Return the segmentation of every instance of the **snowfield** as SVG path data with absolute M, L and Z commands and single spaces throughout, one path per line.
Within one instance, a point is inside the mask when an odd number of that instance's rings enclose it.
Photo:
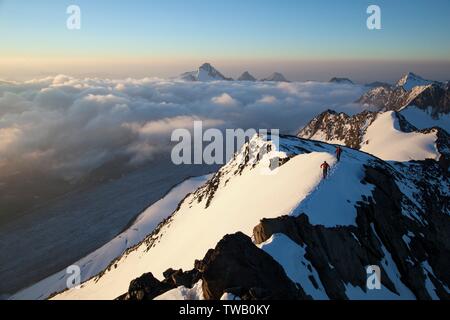
M 65 290 L 67 275 L 62 271 L 15 295 L 11 299 L 40 299 L 51 298 L 57 300 L 104 300 L 114 299 L 128 291 L 130 282 L 145 273 L 151 272 L 157 279 L 164 280 L 163 272 L 170 268 L 188 270 L 193 269 L 195 260 L 200 259 L 226 235 L 242 232 L 249 236 L 253 236 L 253 229 L 263 218 L 294 217 L 305 214 L 312 225 L 330 228 L 356 228 L 356 204 L 367 203 L 375 187 L 364 179 L 365 168 L 381 161 L 366 153 L 345 147 L 340 163 L 334 158 L 335 146 L 289 136 L 282 136 L 279 145 L 256 135 L 224 166 L 213 176 L 190 179 L 176 188 L 163 199 L 144 212 L 130 229 L 100 249 L 80 261 L 83 282 L 80 288 Z M 269 239 L 257 246 L 274 258 L 283 268 L 287 276 L 295 283 L 300 283 L 306 294 L 318 300 L 330 299 L 318 273 L 306 256 L 307 247 L 299 245 L 284 234 L 275 234 Z M 415 299 L 414 293 L 402 282 L 397 266 L 372 225 L 372 232 L 381 244 L 381 250 L 384 255 L 380 263 L 399 294 L 386 290 L 367 292 L 349 283 L 345 284 L 345 295 L 351 299 Z M 200 280 L 192 288 L 178 287 L 159 296 L 157 300 L 184 299 L 191 300 L 204 299 L 202 285 Z M 417 201 L 415 191 L 408 189 L 409 179 L 404 178 L 402 170 L 409 170 L 398 164 L 402 169 L 396 182 L 401 190 L 407 190 L 404 200 L 416 204 L 416 210 L 424 207 Z M 326 160 L 331 166 L 329 178 L 323 181 L 320 166 Z M 390 113 L 386 113 L 378 125 L 395 126 Z M 426 280 L 427 290 L 432 298 L 436 296 L 432 280 Z M 434 277 L 433 269 L 428 266 L 422 266 L 430 275 Z M 236 299 L 232 295 L 224 293 L 223 299 Z M 397 164 L 387 165 L 392 171 Z M 354 233 L 353 238 L 362 245 Z M 410 240 L 406 240 L 406 245 L 410 246 Z M 445 195 L 449 190 L 442 190 Z
M 403 87 L 406 91 L 410 91 L 416 87 L 420 87 L 429 85 L 435 83 L 435 81 L 427 80 L 411 72 L 410 72 L 401 79 L 399 81 L 396 86 Z
M 301 283 L 309 286 L 303 286 L 305 293 L 310 295 L 315 300 L 329 300 L 324 289 L 316 270 L 312 267 L 310 262 L 305 257 L 305 249 L 294 242 L 288 237 L 282 234 L 277 234 L 261 245 L 259 247 L 273 257 L 284 269 L 289 278 L 295 283 Z M 318 284 L 318 288 L 315 288 L 309 280 L 309 277 L 313 277 Z M 311 269 L 311 272 L 308 268 L 308 265 Z
M 436 133 L 425 134 L 418 132 L 402 132 L 399 127 L 399 121 L 394 111 L 381 113 L 373 123 L 368 128 L 364 137 L 361 150 L 371 154 L 375 155 L 384 160 L 401 161 L 420 160 L 431 159 L 438 160 L 440 156 L 435 143 L 437 139 Z
M 169 216 L 176 208 L 179 202 L 188 194 L 194 191 L 200 186 L 206 182 L 210 176 L 202 176 L 200 177 L 192 178 L 185 181 L 174 188 L 162 199 L 151 206 L 140 215 L 131 226 L 130 228 L 102 247 L 74 264 L 81 268 L 81 282 L 86 281 L 107 268 L 111 261 L 119 257 L 127 250 L 140 242 L 157 227 L 157 225 Z M 14 295 L 11 299 L 43 299 L 55 292 L 58 292 L 66 289 L 66 281 L 67 277 L 66 270 L 63 270 L 58 273 Z
M 419 129 L 425 129 L 435 127 L 440 127 L 444 129 L 448 132 L 450 132 L 450 114 L 442 114 L 437 117 L 431 116 L 432 106 L 425 110 L 420 109 L 415 106 L 410 106 L 403 108 L 400 112 L 410 123 Z
M 297 215 L 304 212 L 310 217 L 312 223 L 328 226 L 354 225 L 356 216 L 355 203 L 371 193 L 371 185 L 364 185 L 359 181 L 362 177 L 363 167 L 373 157 L 357 151 L 344 152 L 341 162 L 337 165 L 334 155 L 334 146 L 300 140 L 293 137 L 281 139 L 280 149 L 276 150 L 273 144 L 255 136 L 238 155 L 220 170 L 208 183 L 186 198 L 168 222 L 138 245 L 129 250 L 101 275 L 85 282 L 80 289 L 66 290 L 53 299 L 113 299 L 127 291 L 130 281 L 147 272 L 152 272 L 157 278 L 162 279 L 162 273 L 169 268 L 192 270 L 195 259 L 203 258 L 208 249 L 213 248 L 224 235 L 240 231 L 251 236 L 253 229 L 262 218 L 274 218 L 285 215 Z M 20 293 L 12 298 L 45 298 L 55 291 L 60 290 L 65 282 L 65 274 L 62 272 Z M 320 166 L 325 160 L 333 166 L 329 180 L 323 181 Z M 255 155 L 242 167 L 247 150 L 245 148 L 254 148 L 263 154 L 258 162 Z M 120 238 L 115 240 L 118 244 L 109 246 L 114 249 L 114 254 L 108 254 L 108 259 L 125 249 L 124 240 Z M 275 158 L 289 160 L 273 172 L 266 171 Z M 300 254 L 302 250 L 295 247 L 281 255 Z M 83 279 L 89 279 L 95 272 L 85 266 L 84 270 L 89 274 L 83 274 Z M 268 144 L 272 145 L 272 151 L 264 153 Z M 146 217 L 144 213 L 137 223 L 143 222 Z M 149 208 L 150 212 L 158 212 L 157 208 Z M 174 291 L 168 295 L 183 295 Z M 317 297 L 325 297 L 319 292 L 315 292 Z M 101 266 L 96 266 L 95 271 L 99 272 Z M 342 212 L 338 216 L 330 212 Z M 290 275 L 297 277 L 299 271 Z M 270 244 L 265 247 L 270 252 Z M 84 264 L 90 259 L 83 259 Z
M 230 250 L 232 257 L 244 257 L 231 265 L 239 276 L 244 267 L 254 275 L 256 262 L 243 267 L 252 258 L 240 253 L 249 247 L 262 254 L 254 245 L 272 257 L 304 294 L 318 300 L 339 299 L 438 299 L 450 295 L 445 274 L 448 260 L 440 258 L 448 252 L 448 208 L 446 204 L 449 198 L 448 167 L 444 153 L 448 152 L 447 135 L 438 129 L 418 130 L 441 124 L 448 131 L 448 114 L 434 120 L 430 111 L 408 106 L 400 111 L 361 113 L 362 119 L 345 123 L 329 138 L 329 126 L 321 129 L 313 123 L 311 131 L 318 130 L 312 137 L 329 143 L 282 135 L 278 141 L 255 134 L 230 161 L 214 174 L 188 179 L 174 188 L 163 198 L 148 208 L 120 235 L 74 264 L 81 268 L 81 285 L 77 288 L 67 288 L 67 280 L 71 278 L 65 269 L 15 294 L 10 299 L 113 300 L 127 292 L 131 281 L 149 272 L 161 281 L 169 268 L 187 271 L 225 236 L 241 232 L 252 238 L 253 244 L 246 236 L 246 246 L 235 245 L 239 250 Z M 232 287 L 223 285 L 218 295 L 209 295 L 209 285 L 216 286 L 205 270 L 197 265 L 198 278 L 187 284 L 159 295 L 156 300 L 200 300 L 212 297 L 235 301 L 238 297 L 225 291 Z M 229 81 L 209 64 L 205 64 L 196 72 L 183 74 L 187 81 Z M 378 263 L 383 272 L 382 290 L 370 290 L 366 286 L 366 266 Z M 207 99 L 226 108 L 237 108 L 242 104 L 227 92 Z M 428 81 L 410 73 L 397 85 L 408 88 Z M 340 162 L 335 157 L 335 147 L 329 142 L 350 145 L 356 149 L 344 147 Z M 330 166 L 329 178 L 323 179 L 321 165 L 325 160 Z M 292 84 L 277 84 L 276 90 L 292 90 Z M 270 102 L 278 99 L 273 95 L 262 98 Z M 218 278 L 224 277 L 220 264 Z M 242 289 L 256 288 L 254 283 Z M 133 298 L 130 292 L 124 299 Z M 332 121 L 333 128 L 340 124 Z M 428 159 L 439 161 L 419 161 Z
M 437 160 L 449 153 L 445 141 L 446 133 L 442 130 L 450 126 L 446 121 L 450 122 L 448 115 L 440 115 L 438 119 L 431 118 L 431 110 L 425 111 L 415 107 L 407 107 L 400 112 L 396 111 L 374 112 L 365 111 L 352 116 L 343 113 L 339 113 L 329 110 L 312 119 L 297 135 L 302 138 L 320 141 L 332 144 L 337 144 L 349 146 L 371 154 L 386 161 L 403 161 L 433 159 Z
M 202 286 L 202 282 L 200 279 L 193 287 L 192 289 L 191 289 L 181 286 L 175 289 L 168 291 L 165 293 L 155 298 L 154 300 L 204 300 Z

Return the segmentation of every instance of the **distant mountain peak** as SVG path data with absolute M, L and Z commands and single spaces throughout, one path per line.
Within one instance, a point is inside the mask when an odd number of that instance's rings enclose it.
M 261 80 L 262 81 L 266 81 L 283 82 L 289 82 L 284 76 L 284 75 L 278 72 L 275 72 L 268 77 Z
M 228 81 L 234 80 L 232 78 L 228 78 L 226 77 L 209 63 L 204 63 L 199 67 L 197 71 L 193 71 L 184 73 L 180 76 L 181 79 L 187 81 L 201 81 L 205 82 L 210 81 L 219 81 L 223 80 Z
M 210 63 L 206 62 L 207 63 L 203 63 L 199 68 L 200 69 L 213 70 L 214 68 Z
M 428 80 L 427 80 L 420 76 L 412 72 L 409 72 L 405 75 L 398 81 L 397 86 L 400 87 L 408 91 L 412 90 L 414 87 L 419 86 L 423 86 L 437 83 L 436 81 Z
M 448 85 L 436 81 L 426 80 L 411 72 L 402 77 L 396 85 L 391 87 L 385 86 L 379 86 L 372 89 L 363 94 L 356 102 L 365 105 L 373 106 L 380 110 L 394 110 L 398 111 L 409 106 L 415 106 L 422 110 L 426 110 L 436 119 L 440 118 L 443 114 L 448 115 L 450 112 L 450 91 Z
M 414 114 L 414 110 L 377 112 L 365 111 L 351 116 L 344 113 L 338 113 L 331 110 L 327 110 L 313 119 L 298 133 L 298 137 L 308 139 L 343 145 L 369 153 L 385 160 L 401 161 L 433 159 L 440 162 L 447 171 L 450 152 L 447 133 L 445 128 L 439 128 L 434 124 L 430 127 L 424 126 L 424 116 Z M 423 139 L 429 139 L 428 146 L 424 148 Z M 385 148 L 386 145 L 395 145 L 395 148 Z M 419 124 L 420 128 L 416 127 L 412 122 Z M 431 152 L 423 150 L 436 150 Z M 398 135 L 399 131 L 403 134 Z
M 158 300 L 195 299 L 218 300 L 222 298 L 295 300 L 300 299 L 359 299 L 363 298 L 442 299 L 448 298 L 446 272 L 450 266 L 448 259 L 420 260 L 437 252 L 445 252 L 449 230 L 447 178 L 437 162 L 429 159 L 425 161 L 386 162 L 365 152 L 344 147 L 340 163 L 336 164 L 335 147 L 326 143 L 281 135 L 276 142 L 254 135 L 229 162 L 197 189 L 192 190 L 179 202 L 175 211 L 152 230 L 148 230 L 132 245 L 127 242 L 124 247 L 118 245 L 126 235 L 122 235 L 110 242 L 109 248 L 119 248 L 123 254 L 111 259 L 103 257 L 110 252 L 103 247 L 80 264 L 84 271 L 93 272 L 92 278 L 83 274 L 83 285 L 78 289 L 67 289 L 67 273 L 65 269 L 16 295 L 13 299 L 48 298 L 51 294 L 54 299 L 89 299 Z M 383 295 L 366 289 L 366 266 L 372 264 L 383 266 Z M 146 211 L 128 230 L 135 236 L 137 229 L 141 235 L 143 223 L 156 213 L 158 206 Z M 329 178 L 322 182 L 318 168 L 325 159 L 333 168 Z M 380 123 L 393 128 L 393 113 L 387 113 Z M 380 142 L 378 135 L 368 135 L 368 147 Z M 277 174 L 260 176 L 257 170 L 271 171 L 276 163 Z M 430 226 L 442 226 L 440 233 Z M 382 141 L 382 149 L 391 149 Z M 349 270 L 353 272 L 339 272 L 335 270 Z M 448 141 L 444 133 L 441 140 Z
M 341 77 L 334 77 L 328 82 L 332 83 L 347 84 L 355 84 L 350 79 Z
M 256 81 L 256 78 L 247 71 L 245 71 L 238 79 L 238 81 Z

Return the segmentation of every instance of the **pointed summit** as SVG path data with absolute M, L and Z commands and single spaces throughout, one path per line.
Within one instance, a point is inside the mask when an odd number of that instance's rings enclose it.
M 428 270 L 449 270 L 449 259 L 432 259 L 434 253 L 445 252 L 447 243 L 440 239 L 449 236 L 448 179 L 437 161 L 432 160 L 425 153 L 426 161 L 389 162 L 351 148 L 344 148 L 340 163 L 335 165 L 335 145 L 281 135 L 274 141 L 255 135 L 216 174 L 211 175 L 196 186 L 171 192 L 164 201 L 173 201 L 176 210 L 155 205 L 146 210 L 125 232 L 106 245 L 76 263 L 84 276 L 80 288 L 67 289 L 66 269 L 11 297 L 21 300 L 51 297 L 55 299 L 115 299 L 128 300 L 151 299 L 197 299 L 218 300 L 232 293 L 236 298 L 261 300 L 269 297 L 281 300 L 310 299 L 372 299 L 380 296 L 342 284 L 361 283 L 368 264 L 382 265 L 387 283 L 396 284 L 383 287 L 383 297 L 412 300 L 418 291 L 418 298 L 446 298 L 446 274 Z M 412 148 L 421 152 L 434 149 L 407 141 L 404 137 L 426 136 L 420 142 L 435 145 L 432 133 L 397 133 L 395 114 L 387 113 L 375 121 L 363 137 L 364 146 L 398 155 L 397 147 L 411 155 Z M 325 159 L 333 166 L 333 173 L 324 184 L 319 177 L 319 166 Z M 155 214 L 167 218 L 156 227 L 149 222 Z M 275 162 L 278 174 L 262 175 L 257 173 L 271 171 Z M 420 261 L 424 257 L 430 257 L 429 262 L 412 264 L 408 261 Z M 439 291 L 427 283 L 427 273 Z M 411 274 L 423 274 L 424 278 L 418 281 Z M 439 231 L 423 226 L 443 226 Z M 328 252 L 344 253 L 346 258 L 341 260 L 341 255 Z M 347 274 L 336 270 L 353 270 Z M 448 139 L 444 134 L 442 139 L 444 144 Z M 414 250 L 417 242 L 421 250 Z M 293 215 L 293 209 L 302 214 Z M 153 274 L 164 277 L 156 279 Z
M 418 86 L 422 86 L 437 83 L 437 82 L 431 80 L 427 80 L 418 75 L 415 74 L 411 72 L 409 72 L 409 73 L 405 75 L 398 81 L 397 86 L 398 87 L 402 87 L 407 91 L 411 91 L 414 87 Z
M 209 63 L 204 63 L 199 67 L 197 71 L 188 72 L 184 73 L 180 76 L 181 79 L 187 81 L 200 81 L 204 82 L 211 81 L 219 81 L 224 80 L 229 81 L 234 80 L 231 78 L 227 78 Z
M 248 71 L 245 71 L 238 79 L 238 81 L 256 81 L 256 78 L 251 75 Z

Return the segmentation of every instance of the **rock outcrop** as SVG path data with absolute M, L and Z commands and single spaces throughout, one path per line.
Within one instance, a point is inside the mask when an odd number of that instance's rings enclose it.
M 355 149 L 360 149 L 363 138 L 366 131 L 376 118 L 378 114 L 375 112 L 365 111 L 354 116 L 350 116 L 344 113 L 338 113 L 332 110 L 327 110 L 322 113 L 310 121 L 298 134 L 299 137 L 306 139 L 310 139 L 329 142 L 332 143 L 339 143 Z
M 450 111 L 450 90 L 448 84 L 433 82 L 433 83 L 411 87 L 407 90 L 404 86 L 398 85 L 390 87 L 384 86 L 375 87 L 361 96 L 356 102 L 363 105 L 375 107 L 379 110 L 390 110 L 399 111 L 408 106 L 415 106 L 423 110 L 427 110 L 431 108 L 430 112 L 432 117 L 437 118 L 442 114 L 448 114 Z
M 448 288 L 450 284 L 450 217 L 448 213 L 449 195 L 443 188 L 449 182 L 446 174 L 436 161 L 430 160 L 387 164 L 379 159 L 366 166 L 362 182 L 375 186 L 371 196 L 365 197 L 355 205 L 357 215 L 355 225 L 329 227 L 311 224 L 307 211 L 297 216 L 287 216 L 271 219 L 264 219 L 253 229 L 253 240 L 241 233 L 225 236 L 214 249 L 210 249 L 202 260 L 195 261 L 195 268 L 188 272 L 169 270 L 164 273 L 165 280 L 159 282 L 149 273 L 132 282 L 128 293 L 120 298 L 131 299 L 150 299 L 178 286 L 192 288 L 198 280 L 202 280 L 203 298 L 211 300 L 220 299 L 226 292 L 245 300 L 281 299 L 285 300 L 312 299 L 303 289 L 304 283 L 294 283 L 287 275 L 283 267 L 267 253 L 258 247 L 271 239 L 273 235 L 284 234 L 301 247 L 305 248 L 305 258 L 317 272 L 319 279 L 309 279 L 316 288 L 319 280 L 330 299 L 344 300 L 349 298 L 347 290 L 349 286 L 356 287 L 367 293 L 367 278 L 366 267 L 374 264 L 381 268 L 381 284 L 393 295 L 403 297 L 405 288 L 419 300 L 440 299 L 450 299 Z M 417 191 L 413 202 L 398 185 L 408 185 Z M 398 275 L 392 275 L 393 268 L 398 271 Z
M 284 234 L 301 246 L 306 246 L 306 257 L 318 272 L 321 281 L 329 297 L 333 299 L 346 299 L 345 286 L 349 283 L 366 291 L 366 279 L 365 266 L 377 265 L 382 268 L 381 280 L 383 285 L 394 293 L 400 294 L 387 273 L 383 270 L 387 255 L 391 256 L 401 275 L 402 282 L 413 292 L 417 299 L 432 299 L 426 288 L 430 280 L 434 286 L 437 296 L 441 299 L 450 299 L 450 295 L 445 288 L 449 286 L 450 277 L 447 271 L 450 266 L 450 218 L 442 206 L 448 205 L 448 198 L 441 199 L 438 188 L 424 193 L 419 201 L 425 205 L 424 211 L 416 207 L 405 198 L 395 182 L 395 174 L 383 167 L 367 167 L 364 180 L 377 186 L 372 195 L 367 202 L 360 202 L 357 207 L 357 225 L 331 228 L 311 225 L 307 215 L 303 214 L 298 217 L 284 217 L 263 220 L 254 230 L 255 243 L 263 243 L 276 233 Z M 433 180 L 433 177 L 425 177 L 427 171 L 440 172 L 433 160 L 415 164 L 421 168 L 415 173 L 419 176 Z M 406 204 L 410 210 L 417 213 L 417 218 L 407 217 L 402 211 Z M 423 265 L 430 265 L 434 273 L 424 269 Z
M 225 293 L 231 293 L 244 299 L 260 300 L 305 299 L 309 298 L 303 291 L 300 285 L 296 285 L 289 279 L 281 266 L 268 254 L 258 248 L 254 245 L 249 237 L 241 233 L 231 235 L 227 235 L 219 242 L 214 250 L 209 250 L 204 259 L 196 262 L 196 267 L 198 271 L 202 273 L 203 287 L 203 293 L 205 298 L 215 300 L 219 299 Z

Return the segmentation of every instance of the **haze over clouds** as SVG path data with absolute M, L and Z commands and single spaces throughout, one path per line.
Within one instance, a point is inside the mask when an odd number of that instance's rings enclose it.
M 106 53 L 105 56 L 93 56 L 88 59 L 75 56 L 57 58 L 4 56 L 0 60 L 0 79 L 20 81 L 57 75 L 62 73 L 79 78 L 92 77 L 110 78 L 114 79 L 155 77 L 169 78 L 201 65 L 204 61 L 209 61 L 226 76 L 237 79 L 244 70 L 249 70 L 252 75 L 259 79 L 265 78 L 275 71 L 281 72 L 288 79 L 294 81 L 326 81 L 336 76 L 349 78 L 356 83 L 364 84 L 379 81 L 391 83 L 397 82 L 400 76 L 411 71 L 426 78 L 441 81 L 446 81 L 450 72 L 450 60 L 425 60 L 371 59 L 311 59 L 306 58 L 286 59 L 280 58 L 272 59 L 248 58 L 230 59 L 206 57 L 188 59 L 183 57 L 179 57 L 172 59 L 161 59 L 151 56 L 140 59 L 125 56 L 121 58 L 110 59 Z
M 23 82 L 0 82 L 0 174 L 4 174 L 7 168 L 24 165 L 48 170 L 68 178 L 74 178 L 117 157 L 127 157 L 132 164 L 138 164 L 151 159 L 158 153 L 170 150 L 170 136 L 173 129 L 180 128 L 192 129 L 194 120 L 204 120 L 204 127 L 233 128 L 277 128 L 286 133 L 293 133 L 319 112 L 328 108 L 332 108 L 349 112 L 358 111 L 359 106 L 352 104 L 363 92 L 363 87 L 314 82 L 296 83 L 263 83 L 229 82 L 194 83 L 149 78 L 137 80 L 78 79 L 61 75 Z

